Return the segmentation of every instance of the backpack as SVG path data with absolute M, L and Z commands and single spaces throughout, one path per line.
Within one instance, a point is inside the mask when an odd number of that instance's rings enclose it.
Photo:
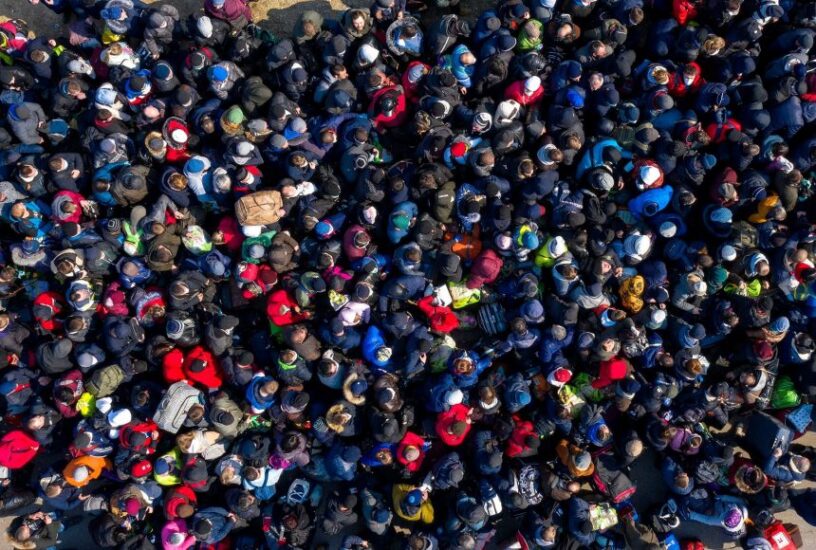
M 95 397 L 99 398 L 108 396 L 115 392 L 118 387 L 125 379 L 125 374 L 122 368 L 118 365 L 111 365 L 94 371 L 89 381 L 86 382 L 85 387 L 86 391 Z
M 480 328 L 488 335 L 493 336 L 503 333 L 507 330 L 507 324 L 504 309 L 500 304 L 495 303 L 483 305 L 478 312 L 478 323 Z
M 774 387 L 769 408 L 776 409 L 785 409 L 795 407 L 800 403 L 801 399 L 791 378 L 787 375 L 783 375 L 778 378 Z
M 540 484 L 541 476 L 540 469 L 532 465 L 525 465 L 518 471 L 518 482 L 519 492 L 530 505 L 535 506 L 541 503 L 544 498 L 540 490 Z
M 757 228 L 744 220 L 734 223 L 732 226 L 732 232 L 731 234 L 734 245 L 738 252 L 756 248 L 759 242 L 759 234 Z
M 637 490 L 636 486 L 620 468 L 613 456 L 609 455 L 601 455 L 598 459 L 592 478 L 592 483 L 598 491 L 610 498 L 614 504 L 618 504 L 632 497 Z
M 0 466 L 10 469 L 17 469 L 22 468 L 32 460 L 39 450 L 40 444 L 23 431 L 19 430 L 14 430 L 4 435 L 0 441 Z
M 242 225 L 264 225 L 276 223 L 280 218 L 279 210 L 283 207 L 282 198 L 280 192 L 276 190 L 265 190 L 249 194 L 242 197 L 235 202 L 235 211 L 238 222 Z

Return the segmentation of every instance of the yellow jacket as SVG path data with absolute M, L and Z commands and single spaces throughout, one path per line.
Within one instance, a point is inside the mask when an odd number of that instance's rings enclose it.
M 430 499 L 426 500 L 421 504 L 417 513 L 410 516 L 406 515 L 402 508 L 401 504 L 407 494 L 417 488 L 409 484 L 395 484 L 392 491 L 393 507 L 399 517 L 407 521 L 421 521 L 426 524 L 432 524 L 434 520 L 434 511 L 432 503 Z

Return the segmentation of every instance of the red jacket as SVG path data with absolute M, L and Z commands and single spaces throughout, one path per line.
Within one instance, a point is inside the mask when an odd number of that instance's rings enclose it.
M 282 289 L 270 294 L 267 305 L 267 314 L 273 324 L 277 326 L 284 326 L 294 324 L 309 318 L 307 313 L 299 311 L 299 307 L 297 303 L 286 291 Z M 294 308 L 298 308 L 297 312 Z
M 672 12 L 674 17 L 680 25 L 685 25 L 690 21 L 695 20 L 698 14 L 697 3 L 695 0 L 673 0 Z
M 36 455 L 40 447 L 39 443 L 24 431 L 20 430 L 14 430 L 4 435 L 0 441 L 0 466 L 12 469 L 24 468 Z
M 450 307 L 433 305 L 434 296 L 427 296 L 417 302 L 418 308 L 429 318 L 431 330 L 442 333 L 447 333 L 451 332 L 459 327 L 459 322 L 458 318 Z
M 158 432 L 158 427 L 156 423 L 151 420 L 148 421 L 128 424 L 121 429 L 119 437 L 120 448 L 129 450 L 133 453 L 139 453 L 147 455 L 155 453 L 159 437 L 154 438 L 154 432 Z M 136 434 L 143 434 L 144 440 L 139 443 L 132 443 L 131 438 Z
M 406 97 L 397 86 L 389 86 L 381 89 L 374 93 L 369 105 L 369 117 L 375 127 L 379 130 L 401 126 L 406 122 L 408 115 Z M 395 90 L 399 92 L 396 98 L 396 106 L 389 117 L 377 109 L 379 99 L 385 94 Z
M 171 488 L 167 494 L 165 501 L 165 515 L 168 520 L 172 520 L 178 518 L 178 508 L 185 504 L 195 507 L 197 504 L 197 498 L 195 492 L 190 488 L 184 485 L 179 485 Z
M 435 426 L 437 434 L 447 446 L 454 447 L 462 444 L 466 438 L 471 428 L 470 423 L 467 423 L 469 410 L 467 406 L 460 403 L 453 406 L 447 411 L 438 414 Z M 452 425 L 457 422 L 465 422 L 467 426 L 464 432 L 459 437 L 449 432 Z
M 420 61 L 416 60 L 409 63 L 401 78 L 401 82 L 407 101 L 415 105 L 419 101 L 423 79 L 420 79 L 416 82 L 412 82 L 409 77 L 409 73 L 414 66 L 425 66 L 426 72 L 430 72 L 430 66 Z
M 685 84 L 683 71 L 679 70 L 673 73 L 671 76 L 667 86 L 669 93 L 674 97 L 684 97 L 689 94 L 694 94 L 698 92 L 701 87 L 705 84 L 705 80 L 702 77 L 702 71 L 699 65 L 694 62 L 687 63 L 697 68 L 697 74 L 690 85 Z
M 535 430 L 532 422 L 523 419 L 514 414 L 513 418 L 515 426 L 507 445 L 506 454 L 509 457 L 516 457 L 532 449 L 526 442 L 526 438 L 530 436 L 538 438 L 539 436 Z
M 166 162 L 185 162 L 192 156 L 188 151 L 188 147 L 186 143 L 180 147 L 176 147 L 167 140 L 166 157 Z M 188 128 L 178 120 L 174 119 L 168 119 L 166 127 L 166 135 L 170 135 L 176 130 L 182 130 L 189 138 L 190 132 Z
M 411 473 L 418 471 L 420 468 L 424 459 L 425 455 L 424 447 L 426 442 L 421 436 L 409 431 L 403 438 L 398 445 L 397 450 L 397 461 L 401 464 Z M 410 462 L 404 458 L 404 453 L 407 446 L 416 446 L 420 451 L 420 456 L 415 460 Z
M 532 95 L 526 95 L 524 91 L 525 89 L 525 80 L 519 80 L 509 85 L 506 89 L 504 95 L 505 99 L 511 99 L 516 101 L 523 106 L 528 106 L 537 104 L 541 102 L 545 94 L 543 83 Z
M 223 383 L 223 374 L 220 368 L 217 358 L 207 349 L 200 345 L 193 348 L 186 354 L 183 367 L 185 378 L 191 382 L 196 383 L 209 389 L 216 389 L 221 387 Z M 196 362 L 204 362 L 203 370 L 200 370 L 200 363 Z
M 61 330 L 62 326 L 62 320 L 55 318 L 65 310 L 65 303 L 63 298 L 57 291 L 47 291 L 38 295 L 34 300 L 32 307 L 42 306 L 51 310 L 51 315 L 47 317 L 39 316 L 35 310 L 35 318 L 40 326 L 46 331 L 51 332 Z

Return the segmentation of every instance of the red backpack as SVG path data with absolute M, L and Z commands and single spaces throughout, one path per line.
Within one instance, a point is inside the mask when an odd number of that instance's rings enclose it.
M 8 433 L 0 439 L 0 466 L 12 469 L 17 469 L 22 468 L 34 458 L 39 450 L 40 444 L 25 432 L 21 430 L 15 430 Z

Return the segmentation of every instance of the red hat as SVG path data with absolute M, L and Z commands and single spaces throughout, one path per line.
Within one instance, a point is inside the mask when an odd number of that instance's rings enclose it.
M 153 468 L 151 463 L 147 460 L 142 460 L 133 464 L 131 468 L 131 475 L 136 478 L 144 477 L 152 473 Z
M 455 143 L 451 145 L 450 151 L 452 156 L 459 158 L 464 156 L 467 152 L 467 144 L 461 141 Z
M 250 282 L 256 280 L 259 270 L 258 266 L 252 263 L 244 262 L 238 265 L 238 277 L 239 281 L 244 282 Z
M 563 367 L 559 367 L 550 375 L 551 381 L 561 384 L 566 384 L 572 379 L 573 373 L 569 370 Z
M 608 386 L 617 380 L 620 380 L 626 377 L 627 371 L 627 364 L 623 359 L 614 358 L 600 363 L 599 376 L 596 380 L 592 382 L 592 387 L 598 389 Z

